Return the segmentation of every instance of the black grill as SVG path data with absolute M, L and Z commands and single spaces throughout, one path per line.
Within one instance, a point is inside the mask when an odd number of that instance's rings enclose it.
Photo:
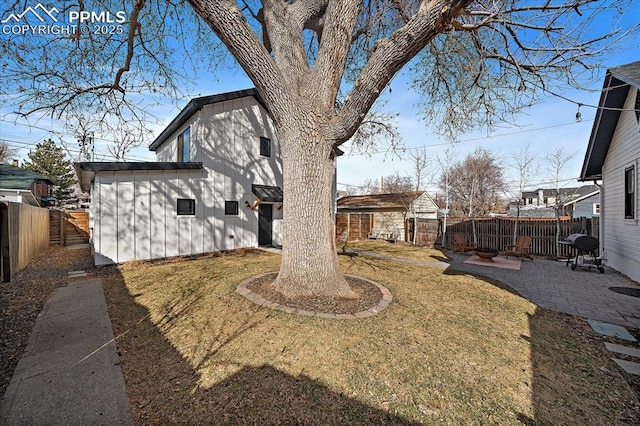
M 578 250 L 582 252 L 595 252 L 599 246 L 599 242 L 597 238 L 584 234 L 575 233 L 568 236 L 565 240 L 572 246 Z
M 598 256 L 599 241 L 597 238 L 584 234 L 576 233 L 568 236 L 561 243 L 571 246 L 578 251 L 574 258 L 567 260 L 567 265 L 571 264 L 572 270 L 575 270 L 578 266 L 585 267 L 593 267 L 598 268 L 599 272 L 604 273 L 604 268 L 601 260 Z

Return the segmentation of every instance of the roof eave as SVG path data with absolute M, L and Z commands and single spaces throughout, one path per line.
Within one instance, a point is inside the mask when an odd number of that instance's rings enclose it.
M 246 89 L 214 95 L 195 98 L 191 99 L 189 102 L 171 122 L 149 146 L 149 151 L 155 151 L 164 143 L 168 140 L 170 136 L 180 129 L 194 114 L 207 105 L 250 96 L 255 98 L 258 103 L 267 109 L 265 104 L 255 88 Z
M 608 69 L 606 73 L 600 98 L 581 172 L 578 180 L 582 182 L 587 181 L 594 181 L 602 179 L 602 168 L 610 146 L 623 107 L 631 86 L 640 88 L 640 61 L 614 68 Z

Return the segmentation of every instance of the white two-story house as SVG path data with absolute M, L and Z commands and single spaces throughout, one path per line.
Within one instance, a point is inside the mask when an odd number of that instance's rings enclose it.
M 282 224 L 282 168 L 279 145 L 271 118 L 256 90 L 249 89 L 193 99 L 152 143 L 149 150 L 156 152 L 156 162 L 91 162 L 77 163 L 76 168 L 83 190 L 91 191 L 90 221 L 92 246 L 96 265 L 179 256 L 187 256 L 216 251 L 263 245 L 280 245 Z

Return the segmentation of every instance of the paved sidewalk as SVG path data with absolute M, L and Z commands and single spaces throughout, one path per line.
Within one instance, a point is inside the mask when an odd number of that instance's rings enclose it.
M 100 278 L 74 282 L 55 291 L 38 316 L 26 350 L 19 362 L 0 406 L 0 424 L 15 425 L 55 424 L 74 425 L 132 425 L 123 377 L 120 369 L 111 325 Z
M 640 298 L 614 292 L 609 287 L 620 287 L 639 288 L 638 284 L 609 268 L 605 267 L 605 273 L 601 274 L 597 269 L 583 269 L 579 268 L 574 271 L 563 262 L 542 260 L 523 260 L 519 271 L 462 263 L 470 256 L 457 253 L 447 253 L 453 259 L 450 269 L 477 274 L 496 279 L 508 285 L 524 297 L 543 308 L 575 315 L 588 319 L 592 319 L 640 329 Z

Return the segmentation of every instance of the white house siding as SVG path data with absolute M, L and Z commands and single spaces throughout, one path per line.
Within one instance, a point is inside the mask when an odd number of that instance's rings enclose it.
M 252 184 L 276 186 L 282 187 L 280 152 L 273 126 L 267 113 L 252 96 L 205 106 L 167 140 L 156 152 L 157 162 L 175 162 L 177 158 L 177 137 L 191 125 L 190 151 L 191 161 L 203 163 L 203 170 L 101 172 L 96 175 L 93 191 L 97 229 L 92 232 L 96 264 L 119 263 L 134 259 L 139 260 L 198 254 L 215 251 L 258 246 L 258 210 L 252 208 L 258 200 L 252 192 Z M 281 203 L 273 203 L 273 243 L 282 245 L 282 214 Z M 195 199 L 196 210 L 194 216 L 176 215 L 177 198 Z M 260 136 L 271 138 L 271 158 L 260 156 Z M 225 201 L 238 201 L 238 216 L 225 216 Z
M 637 89 L 631 88 L 622 111 L 603 166 L 604 204 L 601 214 L 603 221 L 604 249 L 607 254 L 608 265 L 635 280 L 640 282 L 640 210 L 638 206 L 640 199 L 640 193 L 638 189 L 640 166 L 640 129 L 635 115 L 632 111 Z M 624 219 L 624 170 L 630 166 L 635 166 L 635 207 L 635 219 Z
M 431 197 L 425 192 L 425 193 L 420 196 L 411 204 L 409 213 L 407 217 L 413 217 L 413 211 L 418 218 L 437 219 L 437 206 Z

